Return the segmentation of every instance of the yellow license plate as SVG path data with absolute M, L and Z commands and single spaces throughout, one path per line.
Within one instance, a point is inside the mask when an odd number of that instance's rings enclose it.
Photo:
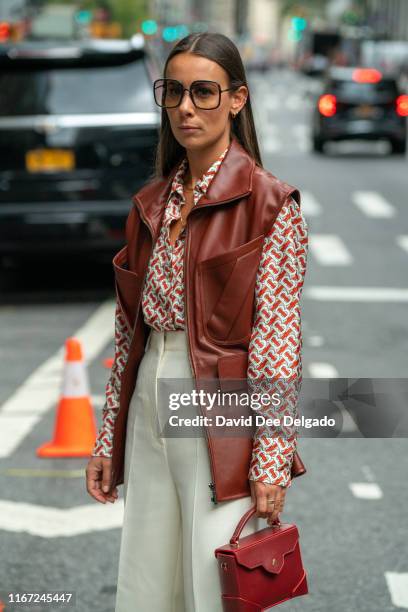
M 376 116 L 377 112 L 376 108 L 370 105 L 362 105 L 358 107 L 357 106 L 355 113 L 358 117 L 365 118 Z
M 60 149 L 37 149 L 35 150 L 31 150 L 26 153 L 26 170 L 33 173 L 46 172 L 72 171 L 75 167 L 75 156 L 73 151 Z

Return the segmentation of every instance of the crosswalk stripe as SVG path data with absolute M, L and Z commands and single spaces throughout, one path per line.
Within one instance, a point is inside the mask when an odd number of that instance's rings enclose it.
M 292 130 L 297 137 L 304 138 L 308 138 L 310 133 L 310 129 L 308 125 L 306 124 L 296 124 L 292 126 Z
M 311 149 L 311 144 L 309 140 L 307 139 L 299 139 L 297 142 L 297 148 L 302 152 L 309 152 Z
M 381 489 L 378 484 L 370 482 L 354 482 L 348 484 L 354 496 L 357 498 L 369 500 L 377 500 L 383 498 L 383 493 Z
M 313 347 L 320 347 L 324 345 L 324 337 L 320 335 L 316 334 L 312 335 L 311 335 L 307 338 L 307 342 L 308 346 Z
M 124 504 L 123 499 L 118 499 L 113 503 L 108 502 L 104 504 L 96 501 L 90 504 L 64 509 L 26 503 L 0 500 L 0 530 L 19 533 L 24 532 L 29 534 L 46 538 L 75 536 L 90 532 L 103 531 L 108 529 L 121 528 L 123 524 Z
M 295 110 L 299 109 L 302 105 L 302 100 L 300 96 L 296 94 L 292 94 L 294 95 L 289 95 L 286 100 L 285 107 L 291 110 Z
M 408 573 L 389 572 L 385 572 L 385 576 L 388 588 L 390 593 L 392 604 L 396 607 L 401 608 L 408 609 Z
M 365 214 L 370 217 L 377 218 L 389 218 L 395 216 L 395 209 L 381 194 L 375 191 L 356 191 L 352 193 L 352 200 L 357 207 Z
M 273 153 L 281 150 L 282 148 L 282 143 L 276 138 L 274 138 L 271 136 L 264 141 L 261 146 L 264 152 L 269 153 Z
M 276 140 L 277 138 L 277 125 L 269 120 L 265 119 L 263 123 L 262 129 L 262 133 L 261 142 L 268 142 L 269 139 Z
M 321 362 L 311 362 L 308 366 L 309 371 L 312 378 L 338 378 L 338 371 L 334 366 L 329 363 Z
M 353 258 L 341 238 L 334 234 L 311 234 L 309 237 L 309 247 L 314 256 L 321 265 L 329 266 L 332 265 L 349 265 L 353 262 Z
M 7 457 L 13 452 L 32 428 L 36 426 L 46 411 L 57 402 L 61 387 L 65 347 L 60 347 L 56 353 L 39 366 L 0 408 L 0 457 Z M 86 362 L 92 361 L 112 339 L 114 334 L 114 300 L 110 299 L 102 303 L 83 326 L 71 335 L 80 340 L 83 346 Z
M 310 216 L 308 217 L 317 216 L 322 213 L 322 208 L 320 204 L 315 197 L 311 192 L 302 190 L 301 193 L 302 200 L 301 203 L 301 207 L 305 216 Z
M 265 93 L 266 100 L 265 101 L 264 107 L 266 111 L 274 111 L 278 109 L 280 105 L 280 103 L 279 96 L 268 93 Z
M 304 289 L 304 295 L 306 298 L 320 301 L 343 301 L 366 302 L 408 302 L 408 289 L 380 287 L 349 287 L 327 286 L 311 286 Z
M 396 241 L 399 246 L 405 251 L 408 252 L 408 235 L 400 235 L 396 237 Z

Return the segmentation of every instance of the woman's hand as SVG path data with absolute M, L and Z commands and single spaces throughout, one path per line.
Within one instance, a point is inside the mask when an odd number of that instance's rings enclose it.
M 262 482 L 250 480 L 251 494 L 252 500 L 257 509 L 257 516 L 261 518 L 267 518 L 268 525 L 270 525 L 278 518 L 279 514 L 283 509 L 286 495 L 286 488 L 279 485 L 267 484 Z
M 106 501 L 115 502 L 118 497 L 118 490 L 116 486 L 111 495 L 109 495 L 103 490 L 106 486 L 106 491 L 109 490 L 111 482 L 112 460 L 111 458 L 93 456 L 89 461 L 86 470 L 86 484 L 87 492 L 95 499 L 101 503 L 106 503 Z

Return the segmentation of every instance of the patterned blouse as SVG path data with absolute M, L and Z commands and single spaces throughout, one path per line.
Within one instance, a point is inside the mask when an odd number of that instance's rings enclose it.
M 301 381 L 301 348 L 300 299 L 306 268 L 308 240 L 308 229 L 299 205 L 290 197 L 282 208 L 273 226 L 265 238 L 255 286 L 255 315 L 249 347 L 247 377 L 253 384 L 253 389 L 260 383 L 273 379 L 293 377 Z M 183 263 L 185 236 L 184 227 L 173 247 L 169 240 L 169 225 L 180 217 L 180 209 L 185 203 L 182 183 L 189 163 L 185 157 L 180 163 L 173 180 L 163 219 L 161 230 L 150 259 L 142 296 L 142 309 L 145 323 L 158 331 L 185 329 L 183 290 Z M 248 479 L 289 487 L 292 457 L 297 445 L 297 435 L 292 432 L 272 435 L 265 427 L 258 427 L 255 432 L 252 458 Z M 103 423 L 98 435 L 92 455 L 110 457 L 112 453 L 112 445 L 114 422 L 119 409 L 119 395 L 121 378 L 129 349 L 131 335 L 118 303 L 116 303 L 115 322 L 115 356 L 110 376 L 106 388 L 106 400 L 103 410 Z M 194 206 L 207 190 L 228 151 L 228 146 L 196 184 L 193 191 Z M 294 414 L 292 409 L 282 408 L 282 412 Z

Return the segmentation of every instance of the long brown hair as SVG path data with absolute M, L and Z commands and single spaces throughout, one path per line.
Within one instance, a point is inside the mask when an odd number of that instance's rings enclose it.
M 164 68 L 164 77 L 166 76 L 167 66 L 171 59 L 178 53 L 187 52 L 212 60 L 221 66 L 228 73 L 229 87 L 237 88 L 244 84 L 248 89 L 248 95 L 245 105 L 232 122 L 231 131 L 231 136 L 235 136 L 242 146 L 255 161 L 258 166 L 263 167 L 260 154 L 256 133 L 247 81 L 244 66 L 239 51 L 233 41 L 223 34 L 207 32 L 203 33 L 191 34 L 182 39 L 173 47 L 168 56 Z M 154 176 L 158 178 L 166 176 L 185 155 L 185 149 L 178 142 L 173 135 L 166 110 L 162 108 L 160 136 L 156 151 L 155 168 Z

